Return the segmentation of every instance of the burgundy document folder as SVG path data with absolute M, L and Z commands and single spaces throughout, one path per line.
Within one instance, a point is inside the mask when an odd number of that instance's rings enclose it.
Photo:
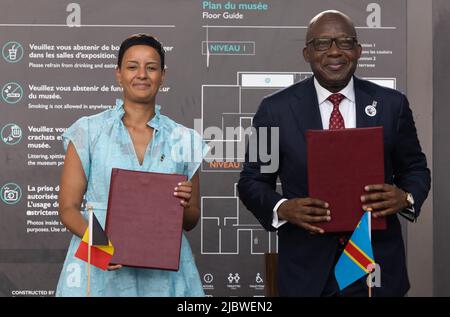
M 113 168 L 112 170 L 105 230 L 115 249 L 111 262 L 128 266 L 169 270 L 177 271 L 179 267 L 183 217 L 183 208 L 180 204 L 180 198 L 173 196 L 174 190 L 178 183 L 186 180 L 186 176 L 177 174 L 169 174 L 135 171 Z
M 354 230 L 364 212 L 360 198 L 365 193 L 364 189 L 365 185 L 384 183 L 384 159 L 383 128 L 378 126 L 373 128 L 362 128 L 335 130 L 308 130 L 306 135 L 307 141 L 307 163 L 309 196 L 323 200 L 330 204 L 331 222 L 318 223 L 317 226 L 322 228 L 327 232 L 350 232 Z M 372 230 L 386 229 L 386 222 L 384 218 L 372 218 Z

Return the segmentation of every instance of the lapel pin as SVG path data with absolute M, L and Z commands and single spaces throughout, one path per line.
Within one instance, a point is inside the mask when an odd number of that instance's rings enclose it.
M 377 101 L 373 101 L 372 105 L 368 105 L 366 106 L 365 111 L 366 115 L 371 116 L 369 117 L 374 117 L 377 113 L 376 107 L 377 105 Z

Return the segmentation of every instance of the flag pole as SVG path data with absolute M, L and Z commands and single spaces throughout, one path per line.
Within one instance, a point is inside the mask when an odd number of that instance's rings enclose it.
M 92 244 L 93 216 L 93 212 L 92 207 L 93 206 L 89 205 L 87 206 L 89 219 L 88 226 L 88 252 L 87 273 L 87 297 L 90 297 L 90 293 L 91 269 L 91 248 Z
M 370 242 L 371 244 L 371 219 L 372 215 L 371 214 L 373 210 L 372 208 L 367 208 L 368 216 L 368 230 Z M 370 273 L 369 271 L 369 275 L 368 292 L 368 297 L 371 298 L 372 296 L 372 273 L 374 271 L 371 271 Z

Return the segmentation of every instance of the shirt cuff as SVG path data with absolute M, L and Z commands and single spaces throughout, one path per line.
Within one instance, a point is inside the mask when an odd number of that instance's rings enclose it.
M 411 208 L 406 208 L 398 213 L 402 216 L 407 219 L 407 220 L 411 222 L 415 222 L 416 220 L 416 214 L 414 206 L 409 207 Z
M 280 200 L 279 200 L 273 209 L 273 215 L 272 226 L 277 229 L 287 222 L 286 220 L 279 220 L 278 216 L 277 211 L 279 207 L 283 202 L 289 200 L 284 198 Z

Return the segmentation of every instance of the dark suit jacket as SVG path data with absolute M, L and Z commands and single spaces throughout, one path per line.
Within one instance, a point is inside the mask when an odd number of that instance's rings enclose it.
M 287 199 L 308 197 L 306 159 L 306 145 L 305 132 L 309 129 L 323 129 L 313 78 L 309 78 L 264 98 L 253 120 L 253 127 L 279 127 L 279 169 L 273 173 L 260 173 L 261 162 L 249 162 L 247 152 L 245 161 L 238 185 L 240 199 L 255 216 L 266 230 L 276 230 L 272 226 L 273 208 L 282 197 Z M 354 77 L 354 83 L 356 102 L 356 127 L 384 126 L 385 181 L 413 194 L 417 216 L 430 188 L 430 173 L 419 143 L 411 110 L 406 97 L 398 91 L 381 87 L 370 82 Z M 333 269 L 338 245 L 338 237 L 332 234 L 312 235 L 299 227 L 288 223 L 279 228 L 278 235 L 279 270 L 278 275 L 278 288 L 280 296 L 320 296 Z M 381 267 L 381 287 L 374 289 L 374 296 L 403 296 L 408 291 L 409 287 L 400 222 L 397 215 L 387 217 L 387 230 L 373 232 L 372 241 L 375 260 Z M 365 106 L 370 105 L 377 100 L 377 114 L 373 118 L 365 114 Z M 278 176 L 281 180 L 283 196 L 274 190 Z

